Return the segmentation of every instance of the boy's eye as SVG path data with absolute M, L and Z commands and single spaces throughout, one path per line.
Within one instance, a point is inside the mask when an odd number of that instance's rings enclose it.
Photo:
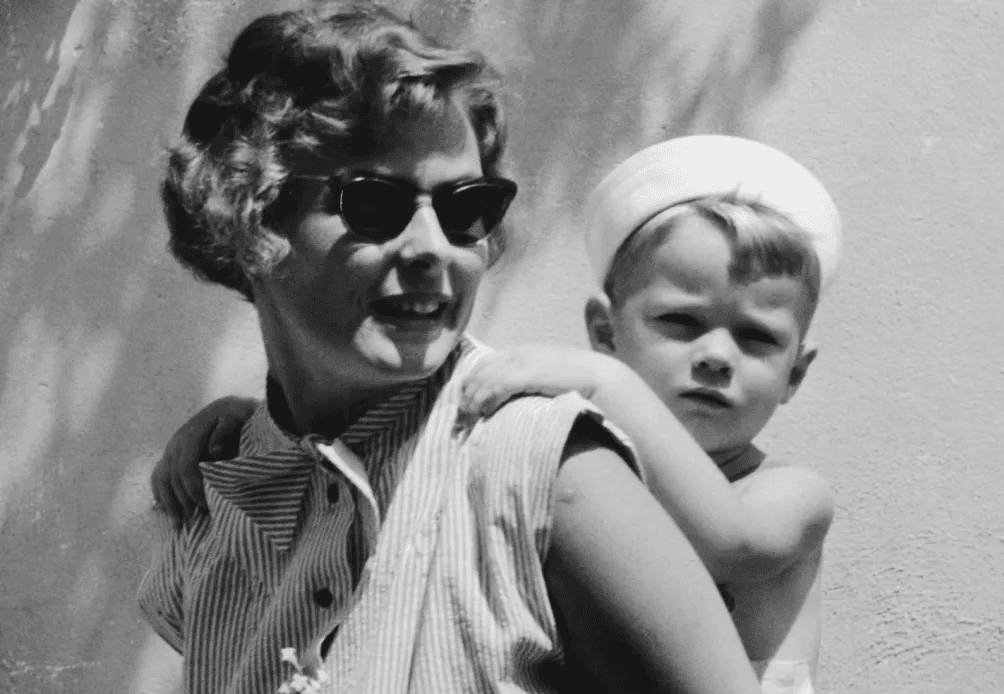
M 680 313 L 669 313 L 661 316 L 660 319 L 662 322 L 678 326 L 695 328 L 699 326 L 699 321 L 693 316 Z
M 751 342 L 763 345 L 773 345 L 777 344 L 777 340 L 771 334 L 759 329 L 751 328 L 738 330 L 736 337 L 741 341 L 749 343 Z

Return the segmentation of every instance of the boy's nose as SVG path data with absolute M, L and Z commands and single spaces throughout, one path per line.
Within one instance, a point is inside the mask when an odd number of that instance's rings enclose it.
M 721 386 L 721 382 L 730 379 L 734 369 L 733 360 L 733 351 L 730 337 L 722 331 L 712 331 L 704 336 L 693 356 L 692 363 L 695 377 L 705 382 L 710 380 Z
M 695 362 L 694 366 L 699 371 L 711 373 L 724 376 L 731 376 L 732 370 L 732 365 L 730 361 L 715 355 L 705 355 L 698 358 Z

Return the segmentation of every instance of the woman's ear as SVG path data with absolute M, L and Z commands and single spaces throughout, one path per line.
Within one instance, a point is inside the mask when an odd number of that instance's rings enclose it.
M 794 396 L 804 379 L 811 364 L 818 354 L 818 349 L 812 344 L 808 342 L 803 342 L 799 348 L 799 352 L 789 374 L 789 380 L 784 397 L 780 400 L 784 405 Z
M 585 307 L 585 322 L 590 343 L 594 351 L 610 355 L 614 354 L 616 350 L 614 337 L 612 308 L 609 297 L 605 294 L 599 294 L 589 298 Z

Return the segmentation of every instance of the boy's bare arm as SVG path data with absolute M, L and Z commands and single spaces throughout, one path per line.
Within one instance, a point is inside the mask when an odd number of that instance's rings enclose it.
M 784 567 L 769 577 L 755 571 L 739 572 L 726 586 L 735 599 L 733 618 L 750 658 L 760 663 L 764 677 L 806 677 L 814 681 L 818 660 L 822 614 L 821 571 L 823 543 L 833 512 L 832 495 L 827 484 L 812 471 L 791 467 L 769 467 L 760 469 L 734 484 L 734 488 L 746 504 L 790 527 L 804 529 L 788 538 L 792 546 L 780 548 L 791 560 L 774 562 Z
M 759 662 L 762 669 L 769 663 L 780 664 L 780 668 L 768 666 L 767 676 L 772 668 L 790 676 L 797 670 L 814 680 L 818 661 L 822 615 L 821 562 L 822 548 L 817 548 L 774 578 L 756 583 L 733 583 L 726 586 L 736 600 L 733 618 L 751 660 Z M 803 663 L 808 670 L 802 670 Z
M 200 461 L 221 460 L 236 457 L 241 429 L 258 404 L 256 400 L 234 396 L 229 396 L 218 399 L 207 405 L 185 422 L 172 436 L 151 475 L 151 486 L 156 505 L 165 511 L 177 529 L 192 518 L 198 509 L 207 509 L 201 475 L 198 465 Z
M 603 378 L 591 398 L 634 442 L 647 472 L 649 487 L 662 504 L 676 519 L 718 582 L 765 580 L 781 573 L 822 542 L 832 518 L 833 502 L 831 490 L 817 474 L 791 467 L 790 472 L 772 471 L 770 475 L 759 476 L 756 483 L 734 489 L 712 460 L 640 377 L 624 365 L 623 371 L 614 378 Z
M 741 643 L 711 579 L 688 542 L 625 462 L 611 450 L 580 441 L 580 446 L 571 445 L 556 482 L 554 527 L 545 573 L 571 665 L 585 670 L 599 691 L 678 692 L 697 694 L 757 693 L 760 689 Z
M 677 522 L 717 582 L 727 582 L 737 578 L 764 580 L 780 573 L 821 540 L 820 529 L 832 515 L 832 498 L 827 487 L 796 476 L 787 487 L 756 489 L 749 500 L 736 493 L 722 472 L 647 384 L 632 369 L 612 357 L 587 350 L 541 345 L 528 345 L 502 351 L 477 366 L 464 386 L 464 409 L 474 414 L 490 414 L 509 398 L 520 393 L 557 394 L 573 390 L 588 398 L 628 435 L 638 450 L 652 493 Z M 780 504 L 760 504 L 770 493 L 780 498 L 782 490 L 797 497 Z
M 834 496 L 831 488 L 821 476 L 811 470 L 792 466 L 764 467 L 734 484 L 733 489 L 749 513 L 760 520 L 764 530 L 759 552 L 743 561 L 736 564 L 733 575 L 723 580 L 730 582 L 749 583 L 773 579 L 819 552 L 832 521 L 834 512 Z

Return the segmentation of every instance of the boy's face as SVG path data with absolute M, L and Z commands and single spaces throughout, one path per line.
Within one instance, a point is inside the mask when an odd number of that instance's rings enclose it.
M 593 347 L 612 354 L 636 370 L 708 453 L 724 458 L 752 440 L 760 432 L 778 405 L 793 396 L 815 354 L 802 346 L 800 326 L 806 299 L 801 281 L 788 277 L 766 277 L 749 284 L 735 284 L 728 275 L 733 253 L 723 233 L 712 223 L 693 214 L 679 219 L 665 242 L 636 269 L 636 274 L 626 282 L 621 306 L 612 310 L 595 299 L 586 312 Z

